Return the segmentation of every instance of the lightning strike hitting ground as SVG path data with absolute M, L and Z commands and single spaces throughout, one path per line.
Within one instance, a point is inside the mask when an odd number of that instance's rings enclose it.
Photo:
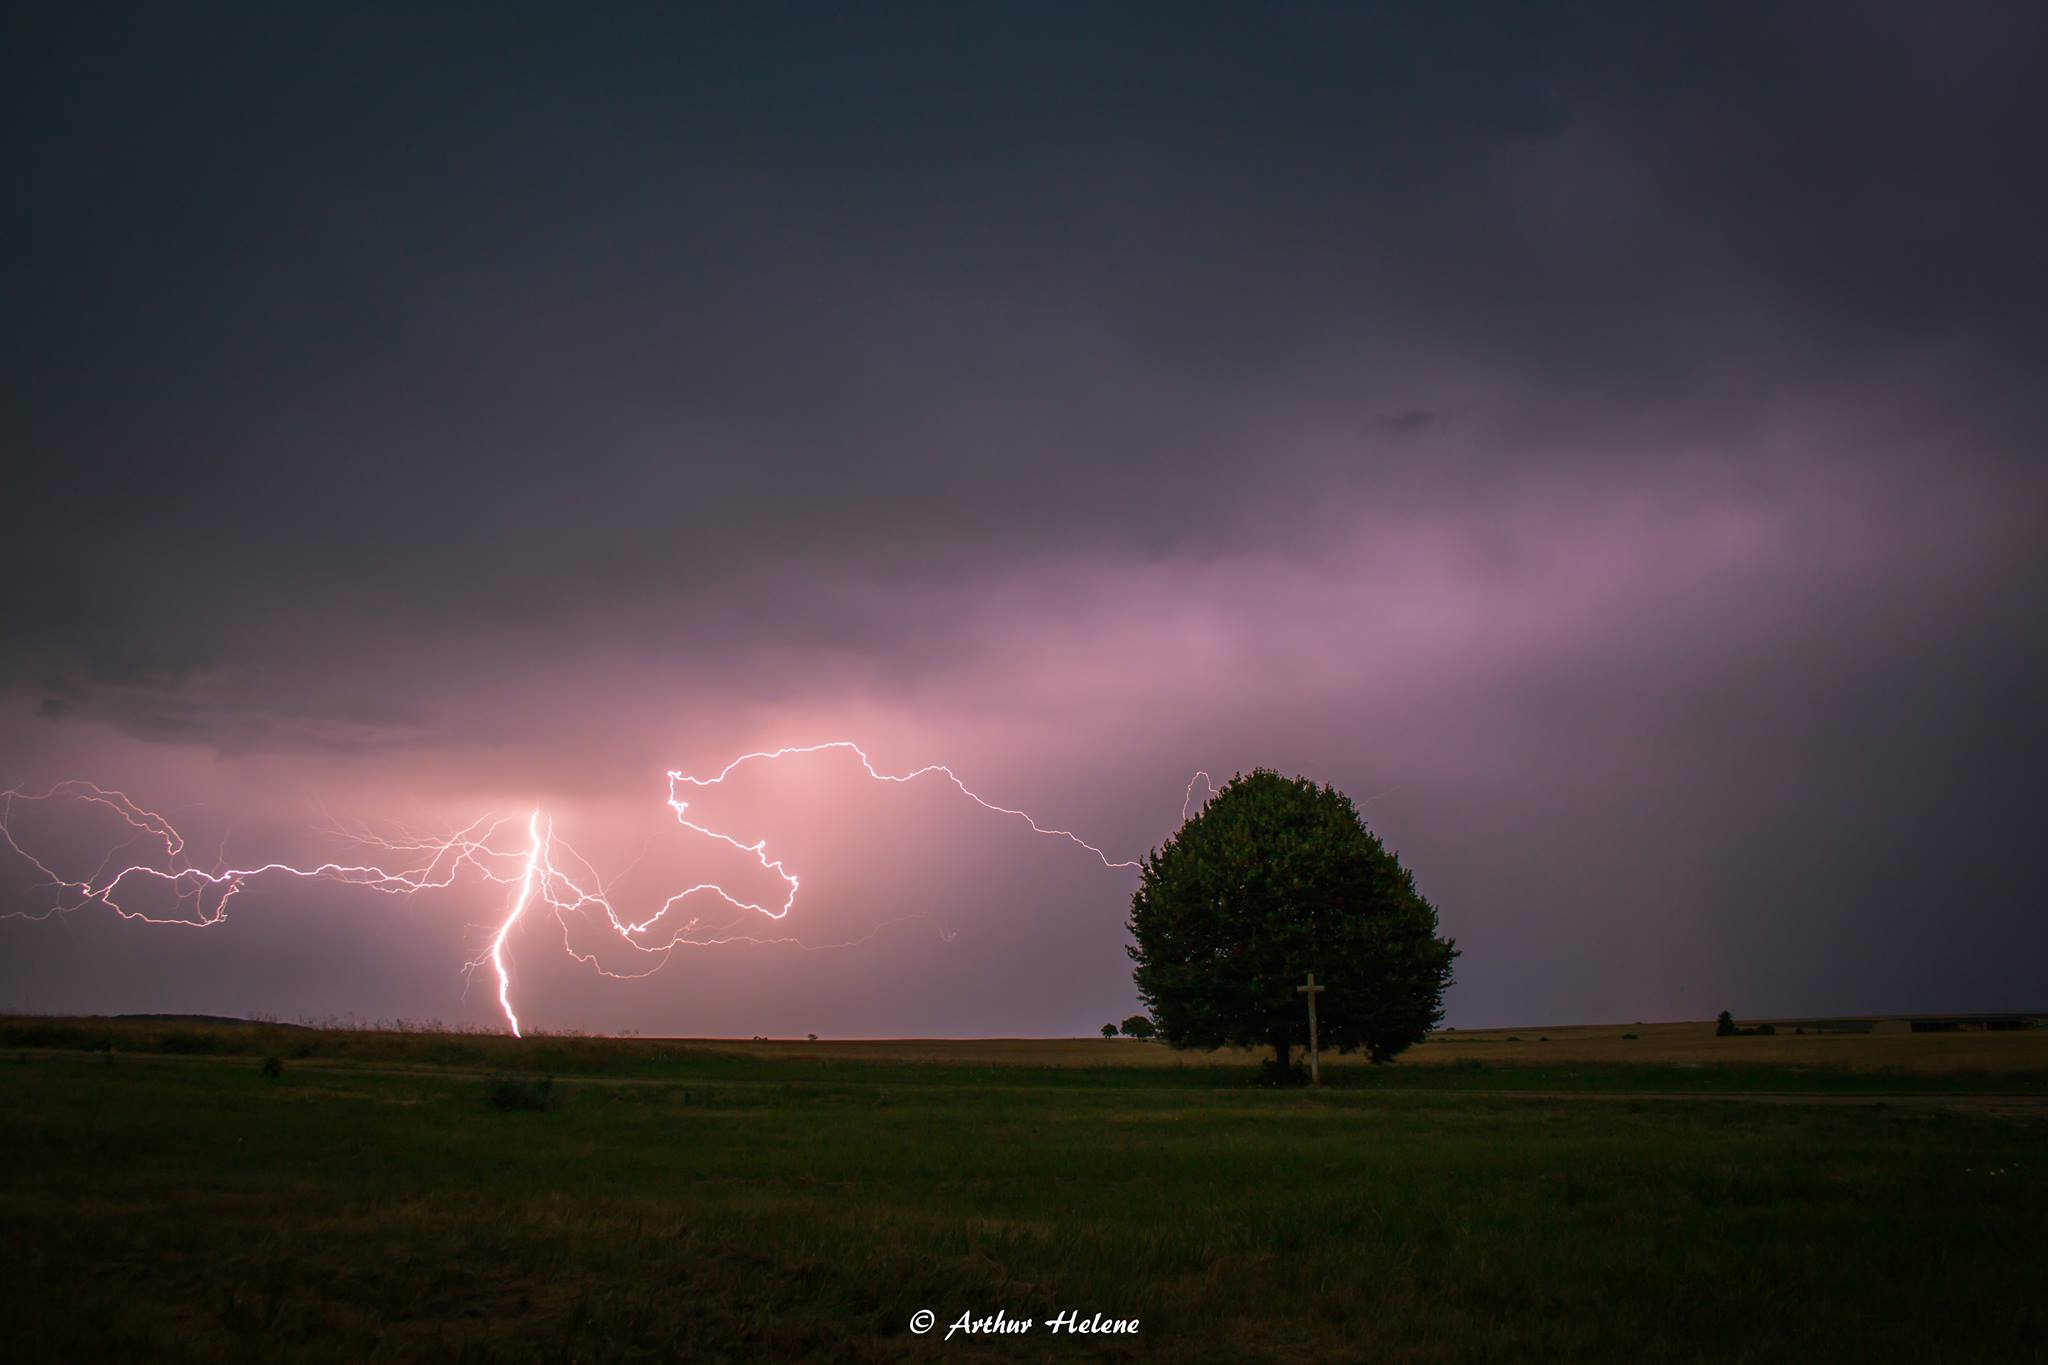
M 126 794 L 82 781 L 64 781 L 38 793 L 14 789 L 0 792 L 0 839 L 44 878 L 53 900 L 40 911 L 8 911 L 8 917 L 45 918 L 99 904 L 123 919 L 162 926 L 211 927 L 225 922 L 228 903 L 256 878 L 268 875 L 339 882 L 384 894 L 405 896 L 452 885 L 466 868 L 488 882 L 516 887 L 510 906 L 469 970 L 488 966 L 495 977 L 498 1004 L 511 1034 L 520 1035 L 520 1022 L 512 1002 L 508 939 L 535 901 L 546 906 L 563 929 L 565 952 L 614 980 L 643 976 L 659 969 L 677 947 L 737 942 L 802 944 L 792 936 L 762 938 L 740 934 L 691 938 L 701 921 L 693 918 L 658 943 L 652 932 L 676 907 L 700 893 L 715 896 L 734 909 L 781 921 L 793 908 L 801 880 L 768 852 L 765 838 L 749 843 L 693 820 L 682 788 L 716 788 L 746 764 L 839 750 L 853 754 L 870 780 L 900 785 L 937 773 L 978 807 L 1022 821 L 1033 833 L 1072 842 L 1113 871 L 1137 868 L 1137 860 L 1117 860 L 1068 829 L 1044 827 L 1025 811 L 996 804 L 975 793 L 947 765 L 931 764 L 900 775 L 880 772 L 864 749 L 849 740 L 744 753 L 709 778 L 670 771 L 667 803 L 681 826 L 747 854 L 787 888 L 779 905 L 758 904 L 735 896 L 718 883 L 702 882 L 674 893 L 642 920 L 622 918 L 593 868 L 554 832 L 552 821 L 537 807 L 526 817 L 524 845 L 505 847 L 501 834 L 513 820 L 486 816 L 442 838 L 405 833 L 389 838 L 358 830 L 347 835 L 358 846 L 397 856 L 397 867 L 329 861 L 305 868 L 275 861 L 242 868 L 192 866 L 185 858 L 185 841 L 165 818 L 136 804 Z M 13 827 L 15 806 L 70 801 L 106 808 L 136 832 L 83 877 L 63 876 L 17 841 Z M 648 964 L 642 972 L 612 972 L 572 944 L 570 916 L 598 914 L 621 941 Z M 145 838 L 163 848 L 162 861 L 115 866 L 129 845 Z M 153 886 L 169 896 L 170 911 L 137 906 L 130 889 Z M 1186 820 L 1197 781 L 1216 793 L 1208 773 L 1199 771 L 1189 783 L 1182 813 Z M 852 943 L 864 942 L 889 925 L 922 915 L 888 921 Z

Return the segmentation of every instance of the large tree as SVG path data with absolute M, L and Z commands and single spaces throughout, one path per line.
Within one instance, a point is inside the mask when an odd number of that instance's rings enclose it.
M 1438 934 L 1438 912 L 1416 891 L 1413 876 L 1365 825 L 1349 798 L 1332 788 L 1262 769 L 1233 778 L 1166 845 L 1146 857 L 1130 920 L 1135 982 L 1163 1038 L 1175 1047 L 1270 1046 L 1283 1073 L 1294 1049 L 1308 1043 L 1307 1014 L 1299 986 L 1310 971 L 1324 989 L 1316 1002 L 1320 1045 L 1340 1051 L 1364 1050 L 1375 1062 L 1388 1061 L 1439 1023 L 1456 947 Z

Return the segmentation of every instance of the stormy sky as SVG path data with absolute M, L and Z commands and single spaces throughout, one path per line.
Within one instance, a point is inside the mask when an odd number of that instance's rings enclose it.
M 2048 932 L 2035 856 L 2043 800 L 2048 400 L 2048 18 L 2037 4 L 1544 6 L 10 6 L 0 38 L 7 120 L 0 785 L 93 779 L 171 817 L 201 863 L 328 857 L 348 830 L 432 829 L 542 806 L 622 899 L 646 904 L 707 878 L 757 890 L 748 861 L 675 825 L 663 774 L 714 771 L 747 749 L 855 739 L 889 772 L 946 762 L 979 792 L 1130 858 L 1172 833 L 1190 773 L 1269 766 L 1339 785 L 1410 866 L 1462 949 L 1448 1020 L 1462 1025 L 2041 1006 Z M 647 979 L 617 982 L 572 959 L 551 922 L 525 923 L 509 943 L 524 1014 L 535 1026 L 700 1034 L 1076 1034 L 1135 1009 L 1122 927 L 1134 878 L 929 785 L 880 787 L 832 753 L 765 765 L 693 807 L 802 875 L 789 944 L 692 948 Z M 460 970 L 503 912 L 504 888 L 469 883 L 406 901 L 273 878 L 204 931 L 123 923 L 104 910 L 0 922 L 0 1009 L 495 1018 L 488 990 Z M 15 821 L 76 876 L 127 834 L 90 809 Z M 51 895 L 17 859 L 0 869 L 0 911 L 40 913 Z

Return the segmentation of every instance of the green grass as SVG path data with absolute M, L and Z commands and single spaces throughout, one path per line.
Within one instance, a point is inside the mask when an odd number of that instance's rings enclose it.
M 836 1058 L 629 1041 L 330 1034 L 216 1028 L 212 1043 L 144 1050 L 138 1025 L 95 1052 L 97 1021 L 5 1021 L 0 1039 L 0 1231 L 12 1359 L 880 1359 L 937 1357 L 1498 1360 L 2038 1359 L 2048 1354 L 2048 1282 L 2040 1260 L 2048 1210 L 2041 1075 L 1801 1074 L 1737 1066 L 1689 1098 L 1663 1098 L 1699 1068 L 1486 1065 L 1331 1069 L 1342 1083 L 1317 1093 L 1259 1091 L 1241 1067 L 1059 1066 Z M 996 1310 L 1041 1319 L 1064 1307 L 1142 1320 L 1137 1339 L 939 1339 L 951 1318 Z M 495 1107 L 492 1078 L 554 1074 L 553 1110 Z M 919 1307 L 942 1320 L 926 1339 L 905 1327 Z M 81 1030 L 27 1039 L 28 1024 Z

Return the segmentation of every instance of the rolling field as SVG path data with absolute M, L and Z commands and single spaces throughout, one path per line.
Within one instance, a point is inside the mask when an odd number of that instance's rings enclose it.
M 1704 1024 L 1444 1034 L 1391 1068 L 1338 1063 L 1321 1093 L 1256 1089 L 1247 1063 L 1124 1041 L 693 1043 L 12 1018 L 0 1021 L 0 1235 L 13 1359 L 626 1359 L 1169 1358 L 1195 1360 L 2039 1359 L 2048 1354 L 2048 1033 L 1925 1035 L 1891 1032 L 1715 1039 Z M 1044 1320 L 1063 1309 L 1139 1321 L 1134 1336 L 1050 1336 Z M 1000 1311 L 1040 1322 L 1029 1336 L 943 1336 L 954 1319 Z M 908 1328 L 920 1308 L 938 1319 L 928 1336 Z

